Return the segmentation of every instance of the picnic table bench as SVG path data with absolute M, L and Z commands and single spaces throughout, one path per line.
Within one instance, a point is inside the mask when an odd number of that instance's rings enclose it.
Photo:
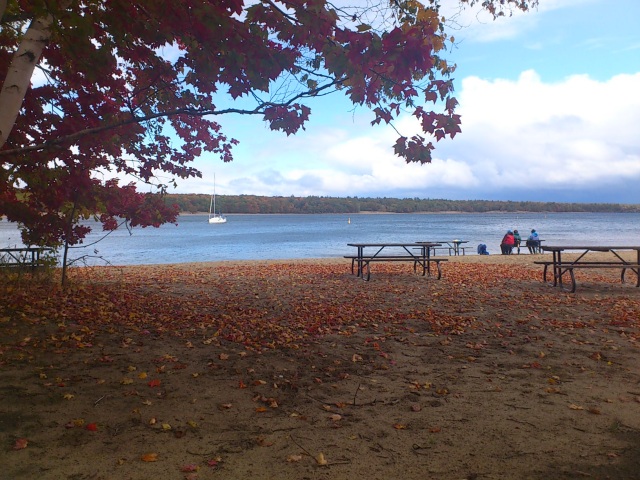
M 0 268 L 22 268 L 27 267 L 31 269 L 35 269 L 44 266 L 45 263 L 41 257 L 41 253 L 51 251 L 49 248 L 37 247 L 17 247 L 13 248 L 0 248 Z
M 462 251 L 462 255 L 465 255 L 466 250 L 472 247 L 464 247 L 460 245 L 465 244 L 470 242 L 468 241 L 454 239 L 455 240 L 434 241 L 434 243 L 440 244 L 437 246 L 431 247 L 432 252 L 435 256 L 438 250 L 448 251 L 448 256 L 459 256 Z
M 543 265 L 543 281 L 553 286 L 557 286 L 572 293 L 576 291 L 575 269 L 621 269 L 621 283 L 625 283 L 625 273 L 630 269 L 636 276 L 636 287 L 640 287 L 640 246 L 542 246 L 541 250 L 552 252 L 552 261 L 534 261 L 535 264 Z M 602 252 L 611 254 L 610 260 L 593 261 L 584 259 L 589 252 Z M 571 251 L 582 252 L 573 260 L 562 260 L 562 252 Z M 636 251 L 636 257 L 635 261 L 627 261 L 619 253 L 623 251 Z M 563 278 L 568 273 L 570 280 L 570 286 L 565 288 Z M 549 266 L 553 273 L 553 281 L 548 280 Z
M 431 263 L 435 264 L 437 271 L 437 278 L 440 279 L 442 274 L 441 270 L 440 263 L 448 260 L 444 259 L 437 259 L 430 256 L 430 249 L 438 244 L 431 242 L 402 242 L 398 243 L 349 243 L 348 246 L 354 247 L 358 250 L 356 255 L 346 255 L 343 257 L 351 260 L 351 272 L 364 280 L 369 281 L 371 272 L 370 265 L 373 262 L 408 262 L 413 263 L 414 271 L 417 271 L 419 265 L 422 267 L 422 276 L 431 275 Z M 376 249 L 372 254 L 365 254 L 365 248 Z

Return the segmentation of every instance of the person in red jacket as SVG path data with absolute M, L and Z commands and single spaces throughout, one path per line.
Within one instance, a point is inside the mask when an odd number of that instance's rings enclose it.
M 502 254 L 503 254 L 507 255 L 512 253 L 512 250 L 515 244 L 515 238 L 513 233 L 510 229 L 505 235 L 502 240 L 501 244 L 501 248 Z

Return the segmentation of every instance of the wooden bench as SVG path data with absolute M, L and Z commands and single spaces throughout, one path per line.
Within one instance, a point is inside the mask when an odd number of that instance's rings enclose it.
M 422 262 L 422 257 L 418 257 L 409 255 L 388 255 L 366 256 L 360 258 L 356 255 L 345 255 L 344 258 L 351 259 L 351 273 L 356 274 L 355 265 L 358 260 L 362 260 L 362 272 L 361 272 L 363 280 L 370 281 L 370 273 L 369 262 L 413 262 L 414 272 L 417 271 L 417 265 Z M 440 263 L 448 261 L 447 259 L 431 258 L 425 259 L 427 264 L 423 271 L 423 275 L 426 273 L 430 275 L 431 274 L 430 269 L 431 263 L 435 263 L 437 268 L 437 279 L 441 279 L 442 273 Z M 366 266 L 366 279 L 364 270 Z
M 543 276 L 544 281 L 555 286 L 559 283 L 562 287 L 562 281 L 561 276 L 568 271 L 571 281 L 571 287 L 564 290 L 574 293 L 576 290 L 576 283 L 574 269 L 609 269 L 614 268 L 621 269 L 621 283 L 625 283 L 625 274 L 627 269 L 631 269 L 637 276 L 636 283 L 636 287 L 640 287 L 640 264 L 636 263 L 607 262 L 587 261 L 576 263 L 565 263 L 555 264 L 555 268 L 560 270 L 559 279 L 554 270 L 554 278 L 552 283 L 547 280 L 547 275 L 549 266 L 554 267 L 554 262 L 550 261 L 534 261 L 535 264 L 544 265 Z

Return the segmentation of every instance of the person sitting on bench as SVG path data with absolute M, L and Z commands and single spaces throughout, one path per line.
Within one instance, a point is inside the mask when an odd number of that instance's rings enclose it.
M 527 241 L 526 244 L 531 254 L 540 252 L 540 243 L 539 236 L 535 229 L 532 229 Z
M 501 251 L 503 255 L 508 255 L 512 253 L 512 250 L 515 244 L 515 239 L 512 231 L 510 229 L 505 235 L 502 240 L 501 245 Z

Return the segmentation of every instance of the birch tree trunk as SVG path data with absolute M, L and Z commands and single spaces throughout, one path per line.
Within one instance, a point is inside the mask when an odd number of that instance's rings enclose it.
M 34 70 L 40 59 L 41 55 L 51 36 L 50 27 L 53 21 L 53 15 L 48 15 L 47 17 L 34 19 L 27 30 L 13 58 L 0 93 L 0 149 L 5 144 L 14 125 L 30 83 Z M 4 0 L 0 0 L 1 7 Z

